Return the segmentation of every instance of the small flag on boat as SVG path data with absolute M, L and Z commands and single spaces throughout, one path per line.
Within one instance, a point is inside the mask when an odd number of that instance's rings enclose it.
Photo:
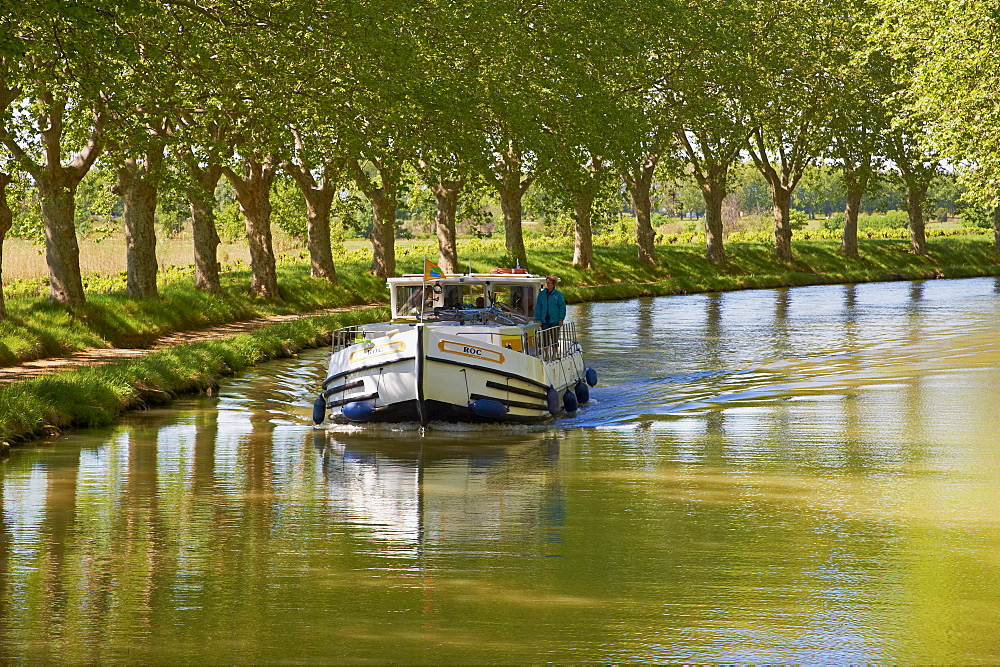
M 443 272 L 438 265 L 426 259 L 424 261 L 424 280 L 427 281 L 444 278 Z

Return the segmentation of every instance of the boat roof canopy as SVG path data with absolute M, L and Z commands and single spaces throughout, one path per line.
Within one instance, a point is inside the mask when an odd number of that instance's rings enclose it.
M 447 274 L 442 278 L 425 281 L 423 274 L 409 274 L 399 277 L 387 278 L 387 287 L 404 285 L 435 284 L 443 285 L 456 284 L 535 284 L 540 285 L 544 284 L 545 278 L 536 274 L 499 272 L 492 273 Z

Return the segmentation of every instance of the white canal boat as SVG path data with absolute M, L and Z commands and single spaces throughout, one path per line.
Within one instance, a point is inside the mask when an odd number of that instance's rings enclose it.
M 328 419 L 340 423 L 392 422 L 418 422 L 423 426 L 432 421 L 519 423 L 541 423 L 564 411 L 573 412 L 589 399 L 589 387 L 596 385 L 596 372 L 586 367 L 573 323 L 543 331 L 533 317 L 535 302 L 545 278 L 514 269 L 497 269 L 488 274 L 450 274 L 429 282 L 420 274 L 387 279 L 391 295 L 392 321 L 349 327 L 335 331 L 328 375 L 315 402 L 313 418 L 317 425 Z

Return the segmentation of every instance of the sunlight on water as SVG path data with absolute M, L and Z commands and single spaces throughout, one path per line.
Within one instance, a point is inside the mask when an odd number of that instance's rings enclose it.
M 113 429 L 77 432 L 49 445 L 15 450 L 0 467 L 0 660 L 15 662 L 146 662 L 473 663 L 602 662 L 995 663 L 1000 660 L 1000 419 L 1000 283 L 992 279 L 798 288 L 578 305 L 570 308 L 600 382 L 581 411 L 542 427 L 401 424 L 311 428 L 311 405 L 326 368 L 325 350 L 266 365 L 225 384 L 217 396 L 182 398 L 172 407 L 131 414 Z

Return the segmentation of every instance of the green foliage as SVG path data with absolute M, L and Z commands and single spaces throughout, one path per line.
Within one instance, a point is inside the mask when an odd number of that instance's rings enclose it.
M 830 230 L 843 230 L 845 223 L 845 214 L 842 212 L 838 212 L 833 214 L 822 222 L 823 229 Z
M 859 215 L 858 225 L 859 229 L 906 229 L 909 224 L 909 219 L 906 211 L 895 210 L 880 214 L 865 214 Z
M 789 224 L 792 230 L 801 230 L 805 228 L 808 223 L 808 217 L 806 213 L 797 209 L 791 209 L 789 212 Z
M 178 196 L 174 192 L 161 190 L 158 197 L 155 215 L 158 225 L 163 235 L 167 238 L 174 238 L 184 230 L 185 223 L 190 220 L 190 211 L 187 201 Z
M 246 223 L 239 206 L 236 201 L 221 201 L 216 211 L 215 220 L 217 232 L 221 239 L 230 243 L 234 243 L 238 239 L 246 237 Z
M 120 221 L 123 208 L 122 199 L 112 191 L 117 182 L 115 174 L 109 169 L 96 168 L 89 171 L 78 186 L 76 199 L 75 222 L 77 233 L 81 236 L 89 236 L 99 240 L 109 238 L 113 235 L 120 232 L 122 225 Z
M 894 210 L 881 214 L 859 214 L 858 219 L 858 230 L 902 230 L 908 228 L 909 221 L 907 211 Z M 842 230 L 844 225 L 844 213 L 836 213 L 823 222 L 822 228 L 829 230 Z
M 992 212 L 982 207 L 971 205 L 967 205 L 959 211 L 963 224 L 969 227 L 991 229 L 993 228 L 993 221 Z
M 308 235 L 306 203 L 299 187 L 293 180 L 287 177 L 279 177 L 274 180 L 271 190 L 271 204 L 272 208 L 271 219 L 272 225 L 283 230 L 290 236 L 301 241 L 305 241 Z
M 15 170 L 13 174 L 14 178 L 8 189 L 8 204 L 12 212 L 12 227 L 7 235 L 11 237 L 30 239 L 40 243 L 44 240 L 44 222 L 42 216 L 39 197 L 31 182 L 22 172 Z
M 355 189 L 346 189 L 335 195 L 331 209 L 331 225 L 334 226 L 334 221 L 340 221 L 340 229 L 346 238 L 366 237 L 370 234 L 372 227 L 372 218 L 371 207 L 363 197 Z

